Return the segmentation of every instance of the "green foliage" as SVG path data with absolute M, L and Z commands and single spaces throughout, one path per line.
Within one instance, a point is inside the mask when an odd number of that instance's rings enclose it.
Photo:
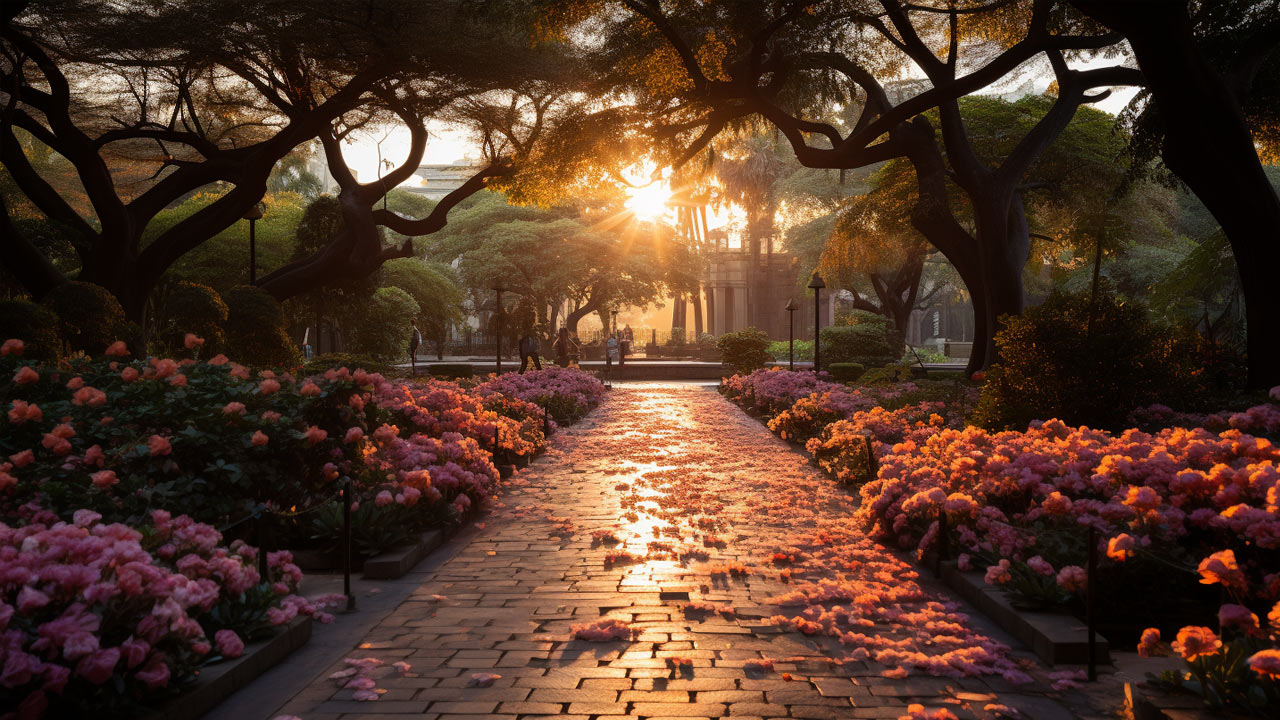
M 273 297 L 260 288 L 249 286 L 240 286 L 229 289 L 223 296 L 228 312 L 226 327 L 228 354 L 232 359 L 246 365 L 278 367 L 292 366 L 299 361 L 299 351 L 288 336 L 284 326 L 284 318 L 279 305 Z
M 830 363 L 827 368 L 830 374 L 832 381 L 836 382 L 845 383 L 856 381 L 861 377 L 866 370 L 865 366 L 859 363 L 853 362 Z
M 219 294 L 209 286 L 179 280 L 167 293 L 157 321 L 157 340 L 162 349 L 162 354 L 180 356 L 184 354 L 184 339 L 186 333 L 193 333 L 205 340 L 201 350 L 202 356 L 210 356 L 226 351 L 226 335 L 224 329 L 228 319 L 228 307 Z
M 846 324 L 823 328 L 821 332 L 821 355 L 826 364 L 841 362 L 855 362 L 870 367 L 882 366 L 897 360 L 902 349 L 891 322 L 882 315 L 863 311 L 854 311 L 843 319 Z
M 113 295 L 103 287 L 85 282 L 62 283 L 47 294 L 41 301 L 58 317 L 58 330 L 63 340 L 72 351 L 99 354 L 118 338 L 124 329 L 125 318 L 123 308 Z
M 799 361 L 813 361 L 813 342 L 808 340 L 794 340 L 794 360 Z M 785 362 L 789 359 L 790 347 L 788 341 L 773 341 L 769 345 L 767 350 L 774 360 L 780 362 Z
M 995 338 L 999 361 L 988 370 L 974 422 L 992 429 L 1023 429 L 1031 420 L 1057 418 L 1067 423 L 1114 430 L 1125 427 L 1132 410 L 1158 402 L 1175 406 L 1188 397 L 1186 368 L 1175 355 L 1170 329 L 1152 321 L 1143 305 L 1123 299 L 1107 291 L 1100 291 L 1091 331 L 1089 294 L 1054 293 L 1043 303 L 1026 311 L 1021 317 L 1008 318 L 1006 326 Z
M 405 291 L 397 287 L 384 287 L 376 290 L 368 301 L 361 309 L 361 321 L 355 324 L 352 334 L 352 350 L 385 362 L 391 362 L 407 357 L 409 343 L 412 332 L 410 322 L 421 312 L 418 303 Z
M 351 353 L 325 353 L 314 357 L 303 366 L 302 370 L 303 374 L 308 375 L 323 374 L 327 369 L 345 367 L 352 371 L 359 369 L 388 376 L 393 372 L 394 368 L 390 365 L 379 361 L 367 356 Z
M 35 360 L 56 361 L 61 355 L 62 344 L 58 329 L 58 317 L 46 307 L 28 300 L 0 300 L 0 341 L 16 338 L 25 342 L 24 356 Z
M 167 277 L 172 280 L 183 280 L 209 286 L 222 294 L 235 286 L 249 283 L 249 221 L 241 219 L 182 256 L 168 271 Z M 266 195 L 264 216 L 255 222 L 254 229 L 258 278 L 290 261 L 294 244 L 294 234 L 303 215 L 304 197 L 288 192 Z M 224 194 L 220 191 L 200 193 L 171 208 L 161 211 L 147 227 L 143 240 L 144 244 L 219 199 Z
M 768 351 L 770 341 L 766 332 L 755 328 L 747 328 L 741 331 L 722 334 L 717 340 L 717 346 L 721 353 L 723 363 L 729 365 L 736 374 L 745 375 L 766 366 L 772 359 Z
M 352 550 L 354 557 L 369 558 L 396 547 L 408 544 L 416 536 L 415 525 L 412 521 L 413 509 L 394 503 L 381 507 L 372 502 L 365 501 L 351 512 L 351 528 Z M 318 549 L 324 552 L 336 553 L 340 551 L 344 528 L 343 519 L 343 508 L 340 502 L 329 502 L 316 513 L 311 528 L 311 539 L 319 543 Z
M 438 363 L 430 366 L 429 369 L 431 376 L 442 379 L 451 380 L 462 378 L 471 378 L 474 374 L 474 370 L 473 366 L 467 363 Z
M 388 261 L 382 267 L 379 285 L 397 287 L 408 293 L 419 306 L 417 318 L 420 330 L 425 340 L 444 343 L 451 325 L 462 321 L 463 293 L 454 280 L 452 268 L 441 263 L 427 262 L 417 258 L 401 258 Z
M 684 348 L 687 343 L 687 334 L 685 328 L 677 326 L 673 326 L 665 344 L 669 347 L 676 348 Z

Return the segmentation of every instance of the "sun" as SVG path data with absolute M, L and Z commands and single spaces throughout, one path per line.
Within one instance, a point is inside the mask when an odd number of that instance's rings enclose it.
M 638 218 L 642 220 L 656 220 L 665 216 L 670 210 L 667 204 L 671 197 L 671 192 L 667 187 L 665 181 L 655 181 L 640 187 L 628 187 L 626 191 L 627 197 L 623 205 Z

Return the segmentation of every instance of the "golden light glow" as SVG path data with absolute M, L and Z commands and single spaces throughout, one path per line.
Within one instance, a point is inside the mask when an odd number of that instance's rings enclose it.
M 671 199 L 671 193 L 665 181 L 654 181 L 649 184 L 639 187 L 628 187 L 626 191 L 627 197 L 623 205 L 638 218 L 642 220 L 655 220 L 666 216 L 671 210 L 666 203 Z

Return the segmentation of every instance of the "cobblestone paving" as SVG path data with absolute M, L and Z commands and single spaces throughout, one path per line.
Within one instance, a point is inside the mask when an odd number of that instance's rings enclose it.
M 361 718 L 595 717 L 704 718 L 899 718 L 915 703 L 931 713 L 943 708 L 960 718 L 1019 717 L 1042 719 L 1115 716 L 1077 692 L 1053 692 L 1045 670 L 1019 651 L 1005 654 L 1035 680 L 1014 685 L 998 675 L 939 677 L 882 665 L 830 635 L 795 632 L 779 626 L 777 597 L 795 590 L 813 570 L 773 557 L 783 539 L 824 528 L 831 519 L 843 522 L 855 500 L 762 426 L 707 388 L 671 386 L 619 386 L 587 420 L 560 433 L 548 454 L 512 478 L 475 537 L 366 637 L 348 658 L 374 657 L 386 663 L 373 672 L 380 698 L 361 703 L 327 675 L 348 667 L 341 659 L 277 712 L 310 720 Z M 876 563 L 848 563 L 840 574 L 847 582 L 905 587 L 921 597 L 894 600 L 942 607 L 946 594 L 887 550 Z M 861 622 L 866 636 L 912 637 L 913 615 L 899 608 Z M 620 620 L 630 639 L 596 642 L 573 638 L 574 628 L 608 618 Z M 396 660 L 410 663 L 407 673 L 391 667 Z M 959 624 L 977 623 L 957 614 Z

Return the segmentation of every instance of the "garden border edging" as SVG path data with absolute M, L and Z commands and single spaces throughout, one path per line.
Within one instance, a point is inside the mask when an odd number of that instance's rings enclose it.
M 417 543 L 400 548 L 396 548 L 364 560 L 363 567 L 363 577 L 367 579 L 398 579 L 407 574 L 433 551 L 443 545 L 453 533 L 446 533 L 441 527 L 424 532 Z
M 248 643 L 241 657 L 213 665 L 200 671 L 197 682 L 189 689 L 146 716 L 147 720 L 198 720 L 226 699 L 283 661 L 289 655 L 309 642 L 312 636 L 313 622 L 312 617 L 298 617 L 286 625 L 284 629 L 268 639 Z

